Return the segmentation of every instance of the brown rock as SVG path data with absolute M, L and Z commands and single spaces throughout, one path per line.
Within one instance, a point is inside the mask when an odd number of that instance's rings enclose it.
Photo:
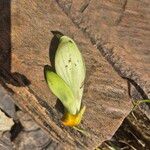
M 64 2 L 65 1 L 58 0 L 58 4 L 81 30 L 88 35 L 88 36 L 101 52 L 113 66 L 123 77 L 131 79 L 134 83 L 137 88 L 140 87 L 139 92 L 142 93 L 144 99 L 150 98 L 150 63 L 150 49 L 149 51 L 150 43 L 150 17 L 149 13 L 150 7 L 150 1 L 146 0 L 141 1 L 131 0 L 114 1 L 92 0 L 78 0 L 80 1 L 73 0 L 71 4 L 69 0 Z M 70 9 L 67 8 L 68 4 Z
M 11 72 L 17 72 L 24 75 L 31 83 L 28 87 L 25 87 L 25 83 L 18 77 L 14 78 L 10 72 L 9 76 L 14 83 L 20 83 L 18 87 L 13 84 L 7 83 L 6 86 L 14 92 L 13 97 L 15 101 L 21 108 L 29 113 L 48 134 L 60 147 L 64 147 L 66 149 L 93 149 L 99 145 L 105 140 L 111 138 L 131 109 L 131 104 L 128 95 L 128 90 L 126 81 L 119 77 L 119 76 L 90 42 L 74 25 L 71 21 L 62 11 L 54 1 L 45 0 L 47 1 L 24 1 L 14 0 L 11 4 L 11 25 L 12 34 L 11 32 L 12 50 Z M 62 115 L 55 107 L 57 98 L 49 91 L 44 79 L 43 69 L 44 65 L 49 64 L 49 52 L 50 42 L 53 36 L 51 32 L 55 30 L 58 30 L 71 37 L 75 40 L 81 50 L 86 63 L 87 73 L 83 102 L 87 107 L 84 118 L 81 125 L 89 134 L 89 137 L 83 135 L 73 129 L 62 126 L 60 119 Z M 4 77 L 1 80 L 6 81 Z
M 23 127 L 24 132 L 25 131 L 29 131 L 27 132 L 37 130 L 39 129 L 39 127 L 34 121 L 28 114 L 21 111 L 18 111 L 17 114 L 17 116 L 20 122 Z
M 48 137 L 43 131 L 39 129 L 39 130 L 27 132 L 21 132 L 17 138 L 16 138 L 14 142 L 15 144 L 15 149 L 23 150 L 27 150 L 31 149 L 40 150 L 44 149 L 47 145 L 48 147 L 48 143 L 50 145 L 52 141 L 50 141 Z M 52 144 L 52 148 L 56 148 L 53 146 Z

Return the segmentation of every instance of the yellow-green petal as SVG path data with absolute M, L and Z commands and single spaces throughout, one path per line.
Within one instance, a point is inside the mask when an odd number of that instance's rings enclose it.
M 75 98 L 74 105 L 77 106 L 76 109 L 76 114 L 79 113 L 79 112 L 81 108 L 81 101 L 83 93 L 84 84 L 85 74 L 85 66 L 83 58 L 77 46 L 74 41 L 70 38 L 66 36 L 62 36 L 61 38 L 60 36 L 60 42 L 57 49 L 55 59 L 55 68 L 57 73 L 68 85 L 72 91 Z
M 61 77 L 60 77 L 55 73 L 48 69 L 45 69 L 45 74 L 46 80 L 48 84 L 49 87 L 53 93 L 54 94 L 58 97 L 64 106 L 66 110 L 72 114 L 76 114 L 76 106 L 75 106 L 76 104 L 74 103 L 75 99 L 71 89 L 70 88 Z

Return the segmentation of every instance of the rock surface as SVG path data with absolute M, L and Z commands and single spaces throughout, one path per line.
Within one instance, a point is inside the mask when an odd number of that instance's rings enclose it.
M 11 54 L 11 71 L 4 68 L 2 72 L 8 71 L 0 77 L 3 83 L 13 93 L 13 97 L 16 104 L 29 113 L 48 134 L 55 142 L 58 148 L 62 147 L 68 149 L 73 149 L 77 148 L 82 149 L 92 149 L 97 147 L 105 140 L 111 138 L 131 109 L 131 105 L 128 93 L 128 89 L 126 81 L 121 78 L 91 43 L 82 33 L 62 11 L 55 1 L 45 0 L 47 1 L 25 1 L 13 0 L 11 3 L 11 47 L 12 45 Z M 44 65 L 49 64 L 49 52 L 52 48 L 50 43 L 53 37 L 51 31 L 57 30 L 73 38 L 81 50 L 87 67 L 87 76 L 85 86 L 85 90 L 83 99 L 83 103 L 87 106 L 87 109 L 83 120 L 81 126 L 83 128 L 91 135 L 87 137 L 72 129 L 62 126 L 60 119 L 62 115 L 56 107 L 56 97 L 51 94 L 44 80 L 43 69 Z M 25 87 L 28 79 L 31 84 L 27 87 Z M 6 79 L 10 78 L 11 83 Z
M 13 149 L 13 145 L 10 139 L 11 135 L 10 132 L 5 132 L 4 134 L 0 135 L 0 149 L 3 150 L 12 150 Z
M 73 1 L 67 0 L 57 0 L 58 4 L 63 10 L 82 31 L 87 34 L 87 35 L 100 51 L 107 59 L 120 74 L 123 77 L 131 79 L 134 84 L 139 90 L 142 94 L 144 99 L 150 98 L 150 48 L 149 50 L 150 44 L 150 17 L 149 13 L 150 7 L 150 0 L 137 1 L 139 0 L 121 0 L 123 1 L 118 0 L 114 1 L 114 0 L 107 1 L 99 0 L 78 0 L 80 1 L 72 0 Z
M 5 111 L 6 114 L 10 117 L 14 118 L 14 120 L 16 116 L 15 107 L 15 106 L 11 97 L 5 89 L 0 85 L 0 109 L 4 111 Z

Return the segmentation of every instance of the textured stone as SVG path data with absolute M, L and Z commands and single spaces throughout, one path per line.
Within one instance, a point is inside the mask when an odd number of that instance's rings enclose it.
M 135 84 L 137 88 L 140 87 L 139 92 L 141 92 L 144 99 L 150 98 L 150 48 L 149 50 L 150 44 L 150 17 L 149 13 L 150 7 L 150 1 L 146 0 L 141 1 L 135 0 L 115 0 L 117 1 L 112 0 L 108 1 L 98 0 L 78 0 L 80 1 L 72 0 L 71 4 L 69 0 L 65 1 L 58 0 L 59 5 L 79 28 L 90 38 L 93 44 L 95 44 L 100 51 L 114 67 L 123 77 L 131 79 Z M 70 9 L 67 8 L 68 4 Z
M 16 118 L 15 103 L 14 105 L 13 101 L 11 97 L 5 89 L 0 85 L 0 107 L 6 114 L 7 112 L 7 116 L 8 115 L 14 119 L 16 119 Z
M 60 146 L 66 149 L 94 149 L 105 140 L 109 139 L 113 135 L 124 119 L 127 116 L 131 109 L 131 103 L 128 94 L 128 89 L 126 81 L 121 78 L 99 52 L 82 33 L 62 11 L 55 1 L 44 0 L 40 1 L 36 0 L 32 1 L 18 0 L 13 0 L 11 4 L 11 31 L 12 51 L 11 72 L 17 72 L 24 75 L 31 83 L 28 87 L 24 86 L 24 82 L 20 79 L 9 76 L 14 82 L 19 82 L 25 87 L 18 86 L 18 87 L 7 82 L 7 87 L 13 91 L 13 97 L 16 104 L 29 113 L 40 126 L 44 129 L 57 145 L 58 150 Z M 60 118 L 61 119 L 62 113 L 55 107 L 57 98 L 49 91 L 44 79 L 43 69 L 44 65 L 49 64 L 49 49 L 51 50 L 50 43 L 53 37 L 52 31 L 57 30 L 73 38 L 81 50 L 86 64 L 87 72 L 83 102 L 87 107 L 84 118 L 80 126 L 85 129 L 89 133 L 89 137 L 82 134 L 73 129 L 62 126 Z M 6 81 L 2 76 L 1 80 Z
M 37 130 L 39 129 L 39 127 L 34 121 L 28 114 L 21 111 L 18 111 L 17 114 L 17 118 L 18 118 L 20 122 L 23 127 L 24 132 L 25 131 L 29 131 L 27 132 Z
M 15 148 L 21 150 L 27 150 L 31 149 L 42 150 L 42 148 L 49 143 L 50 143 L 48 136 L 41 130 L 40 129 L 35 131 L 29 132 L 21 132 L 15 140 L 14 142 L 15 144 Z
M 11 135 L 10 132 L 7 132 L 3 133 L 0 137 L 0 149 L 3 150 L 12 150 L 13 149 L 13 145 L 10 139 Z
M 0 110 L 0 132 L 10 131 L 12 127 L 14 124 L 13 119 L 6 116 L 6 114 Z

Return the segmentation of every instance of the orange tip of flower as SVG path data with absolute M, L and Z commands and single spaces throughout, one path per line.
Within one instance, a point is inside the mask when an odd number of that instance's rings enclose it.
M 75 126 L 79 125 L 81 121 L 83 115 L 85 111 L 86 106 L 85 108 L 85 106 L 81 108 L 80 112 L 74 115 L 67 112 L 63 117 L 62 120 L 63 125 L 72 127 Z

